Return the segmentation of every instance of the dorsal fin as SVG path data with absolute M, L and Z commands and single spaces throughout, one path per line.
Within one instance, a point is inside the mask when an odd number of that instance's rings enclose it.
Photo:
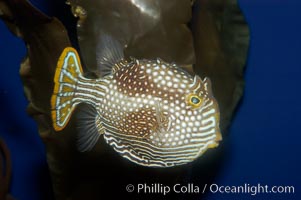
M 112 69 L 115 65 L 116 64 L 121 61 L 124 57 L 123 49 L 121 43 L 111 36 L 105 33 L 101 33 L 100 37 L 98 39 L 96 49 L 96 55 L 97 65 L 98 71 L 101 76 L 105 76 L 112 73 Z

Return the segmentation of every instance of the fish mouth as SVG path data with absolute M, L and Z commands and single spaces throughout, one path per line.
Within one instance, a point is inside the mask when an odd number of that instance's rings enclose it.
M 215 148 L 219 146 L 219 144 L 222 140 L 222 135 L 218 126 L 215 135 L 216 133 L 216 135 L 215 139 L 210 142 L 207 147 L 208 149 L 213 148 Z
M 199 149 L 198 153 L 196 155 L 195 159 L 201 156 L 209 149 L 217 148 L 222 140 L 222 136 L 220 131 L 218 127 L 215 134 L 217 136 L 213 139 L 207 142 L 203 147 Z

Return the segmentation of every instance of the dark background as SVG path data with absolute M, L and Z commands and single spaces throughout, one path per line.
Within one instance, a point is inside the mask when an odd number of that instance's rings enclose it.
M 250 27 L 251 37 L 249 56 L 245 73 L 246 85 L 243 100 L 232 124 L 229 135 L 225 136 L 223 141 L 227 151 L 227 158 L 215 182 L 220 185 L 242 185 L 246 183 L 257 185 L 258 183 L 271 186 L 278 185 L 291 185 L 295 187 L 295 194 L 260 194 L 255 196 L 231 194 L 209 194 L 207 200 L 222 199 L 285 199 L 301 199 L 300 189 L 301 177 L 300 173 L 301 165 L 301 143 L 300 118 L 301 109 L 300 96 L 301 76 L 301 1 L 293 0 L 239 0 L 240 6 Z M 0 79 L 0 135 L 6 142 L 11 151 L 13 167 L 13 178 L 10 192 L 19 200 L 44 200 L 51 192 L 51 186 L 46 163 L 44 146 L 39 137 L 35 123 L 25 112 L 27 102 L 23 94 L 23 89 L 19 75 L 19 65 L 26 52 L 23 42 L 11 34 L 2 22 L 0 22 L 0 64 L 1 68 Z M 48 5 L 46 0 L 32 0 L 31 2 L 46 13 L 51 14 L 51 11 L 45 9 Z

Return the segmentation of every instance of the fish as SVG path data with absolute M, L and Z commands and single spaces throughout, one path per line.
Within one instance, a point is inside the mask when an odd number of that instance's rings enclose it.
M 56 132 L 63 130 L 68 123 L 75 109 L 80 104 L 84 106 L 77 113 L 76 121 L 78 133 L 77 147 L 80 152 L 92 151 L 100 137 L 123 157 L 139 165 L 150 167 L 170 167 L 187 164 L 195 160 L 205 153 L 208 149 L 217 147 L 222 139 L 219 126 L 220 116 L 218 104 L 213 95 L 210 78 L 201 79 L 198 75 L 192 75 L 175 63 L 168 63 L 159 58 L 155 59 L 136 59 L 132 57 L 127 60 L 124 55 L 122 46 L 115 38 L 104 34 L 100 41 L 97 56 L 98 69 L 103 73 L 95 78 L 85 77 L 78 52 L 72 47 L 66 47 L 59 57 L 54 77 L 54 87 L 51 99 L 51 115 L 53 127 Z

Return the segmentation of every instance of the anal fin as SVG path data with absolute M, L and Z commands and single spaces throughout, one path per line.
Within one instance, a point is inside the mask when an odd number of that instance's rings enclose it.
M 96 144 L 100 136 L 100 135 L 104 133 L 104 129 L 101 123 L 100 117 L 95 109 L 95 108 L 90 105 L 86 104 L 82 104 L 79 106 L 79 110 L 77 114 L 77 119 L 78 127 L 77 125 L 78 131 L 78 136 L 77 147 L 80 152 L 91 151 Z

